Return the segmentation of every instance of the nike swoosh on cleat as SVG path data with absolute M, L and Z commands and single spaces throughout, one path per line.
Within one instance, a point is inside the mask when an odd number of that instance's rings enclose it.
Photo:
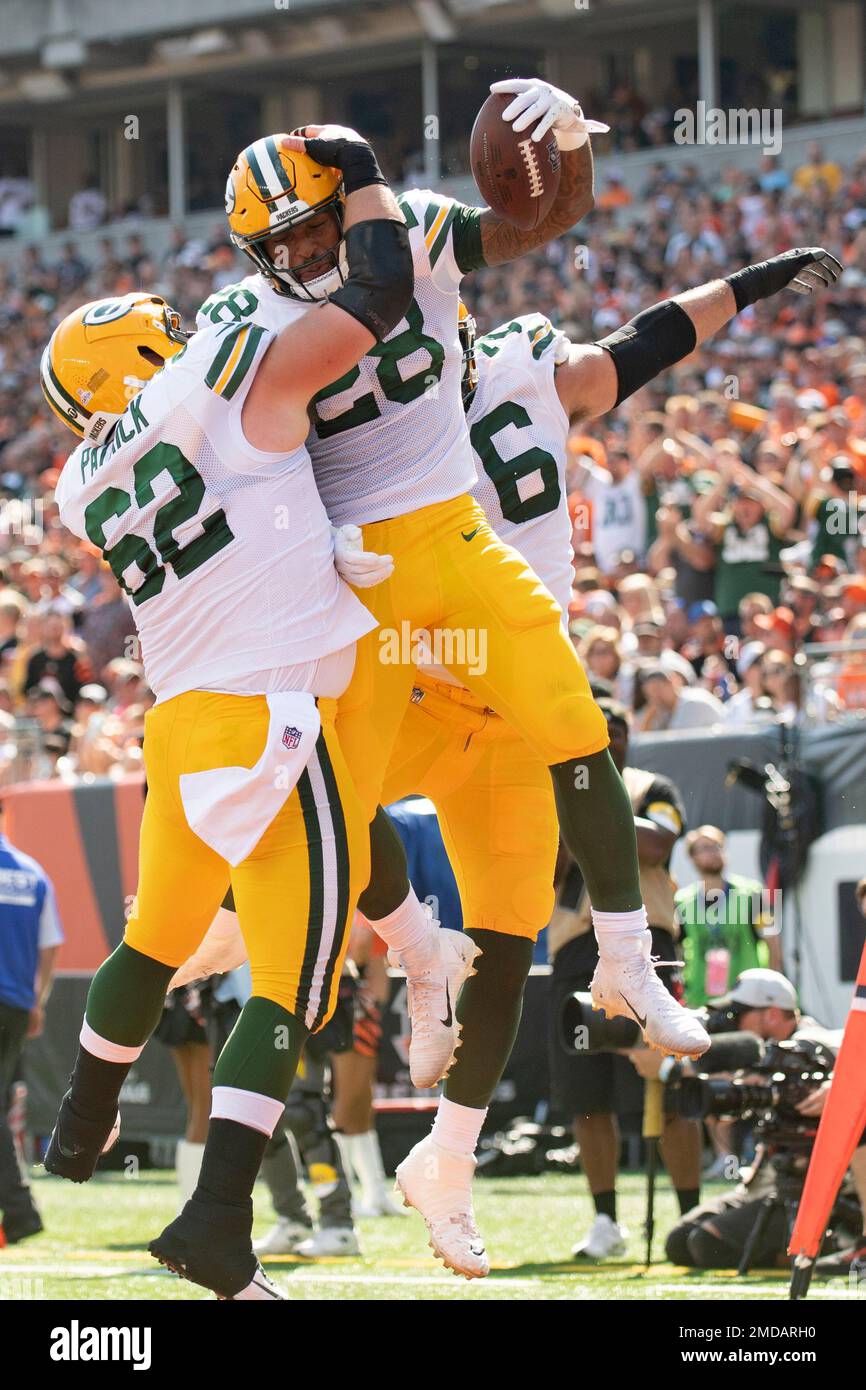
M 446 1027 L 451 1027 L 453 1019 L 453 1014 L 450 997 L 450 991 L 448 982 L 446 979 L 446 991 L 447 1013 L 445 1018 L 438 1020 Z
M 641 1017 L 623 994 L 619 992 L 621 997 L 636 1020 L 642 1029 L 646 1027 L 646 1017 L 641 1018 Z
M 461 531 L 462 538 L 467 542 L 472 540 L 478 532 L 479 528 L 478 526 L 468 534 Z

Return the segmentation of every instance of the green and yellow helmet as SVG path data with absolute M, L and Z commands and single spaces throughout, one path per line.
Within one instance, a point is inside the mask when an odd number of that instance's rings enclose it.
M 180 328 L 180 315 L 159 296 L 135 291 L 124 296 L 99 300 L 84 304 L 65 317 L 53 333 L 43 353 L 40 368 L 40 382 L 45 399 L 55 415 L 81 437 L 95 439 L 107 433 L 108 427 L 127 410 L 130 401 L 187 341 L 189 335 Z
M 258 139 L 240 153 L 227 179 L 225 203 L 232 242 L 249 257 L 279 293 L 305 300 L 324 299 L 344 282 L 348 272 L 342 238 L 344 199 L 341 171 L 317 164 L 308 154 L 284 149 L 285 134 L 275 134 Z M 339 236 L 333 248 L 291 268 L 280 265 L 266 252 L 265 240 L 321 216 L 333 217 Z M 321 263 L 321 272 L 305 280 L 301 276 Z M 292 134 L 304 134 L 302 128 Z

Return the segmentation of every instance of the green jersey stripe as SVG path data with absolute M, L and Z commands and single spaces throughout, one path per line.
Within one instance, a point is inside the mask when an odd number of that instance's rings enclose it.
M 436 200 L 428 203 L 425 208 L 424 217 L 424 231 L 426 235 L 436 218 L 442 210 L 444 200 Z
M 244 327 L 240 326 L 224 337 L 219 350 L 205 376 L 205 384 L 212 389 L 214 389 L 235 345 L 239 333 L 243 331 Z
M 413 210 L 406 199 L 405 195 L 400 195 L 396 200 L 404 215 L 407 229 L 408 230 L 418 226 L 418 220 Z
M 437 261 L 447 244 L 450 234 L 450 230 L 456 214 L 456 204 L 449 211 L 439 232 L 436 237 L 430 250 L 429 256 L 431 268 L 435 266 Z
M 544 351 L 554 339 L 555 333 L 552 326 L 547 333 L 532 345 L 532 355 L 534 359 L 538 360 Z
M 241 384 L 252 363 L 259 343 L 266 330 L 261 326 L 254 325 L 249 328 L 249 335 L 242 352 L 240 360 L 232 373 L 226 385 L 220 394 L 227 400 L 231 399 Z

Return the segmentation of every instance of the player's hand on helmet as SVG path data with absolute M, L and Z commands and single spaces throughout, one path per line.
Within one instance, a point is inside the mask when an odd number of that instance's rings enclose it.
M 784 283 L 787 287 L 800 294 L 810 294 L 817 290 L 832 287 L 843 273 L 843 266 L 833 255 L 820 246 L 809 248 L 797 248 L 784 253 L 767 263 L 771 266 L 778 263 L 781 273 L 789 272 Z
M 502 111 L 502 119 L 511 122 L 516 132 L 522 132 L 532 126 L 531 138 L 537 142 L 552 128 L 558 147 L 564 150 L 577 149 L 586 143 L 590 134 L 607 132 L 610 128 L 607 124 L 585 118 L 579 102 L 567 93 L 538 78 L 527 79 L 515 78 L 491 83 L 491 93 L 514 94 L 514 100 Z
M 331 526 L 334 545 L 334 561 L 338 572 L 345 581 L 357 589 L 373 587 L 390 577 L 394 568 L 392 556 L 363 550 L 361 529 L 355 525 L 348 524 L 339 527 Z
M 317 163 L 329 168 L 336 168 L 343 174 L 344 188 L 347 195 L 372 184 L 385 182 L 377 163 L 375 155 L 368 141 L 353 128 L 332 125 L 308 125 L 302 128 L 302 132 L 284 137 L 281 143 L 283 149 L 293 152 L 305 153 Z

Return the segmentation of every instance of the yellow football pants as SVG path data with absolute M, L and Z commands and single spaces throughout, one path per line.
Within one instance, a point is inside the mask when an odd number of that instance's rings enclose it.
M 423 793 L 435 804 L 442 836 L 459 889 L 465 928 L 489 930 L 535 939 L 549 920 L 554 906 L 553 880 L 558 844 L 558 823 L 550 773 L 546 765 L 502 719 L 478 704 L 470 692 L 419 676 L 397 737 L 382 791 L 385 805 L 410 793 Z
M 171 966 L 180 966 L 200 944 L 230 884 L 251 966 L 253 994 L 279 1003 L 315 1032 L 333 1012 L 355 901 L 369 878 L 369 839 L 367 824 L 335 732 L 335 701 L 320 699 L 321 730 L 313 755 L 288 799 L 248 857 L 234 869 L 190 829 L 182 805 L 178 783 L 181 774 L 231 766 L 253 767 L 263 753 L 270 718 L 265 698 L 198 692 L 188 692 L 155 707 L 146 714 L 144 750 L 148 789 L 140 837 L 139 884 L 124 938 L 131 948 Z
M 483 703 L 494 708 L 527 743 L 545 766 L 598 752 L 608 745 L 607 722 L 592 698 L 587 678 L 562 627 L 559 606 L 519 554 L 499 540 L 472 497 L 465 495 L 400 517 L 363 526 L 364 548 L 393 555 L 395 567 L 391 579 L 362 593 L 363 601 L 381 625 L 359 642 L 353 679 L 338 703 L 337 732 L 369 819 L 381 799 L 382 783 L 415 680 L 418 632 L 426 629 L 432 633 L 434 656 Z

